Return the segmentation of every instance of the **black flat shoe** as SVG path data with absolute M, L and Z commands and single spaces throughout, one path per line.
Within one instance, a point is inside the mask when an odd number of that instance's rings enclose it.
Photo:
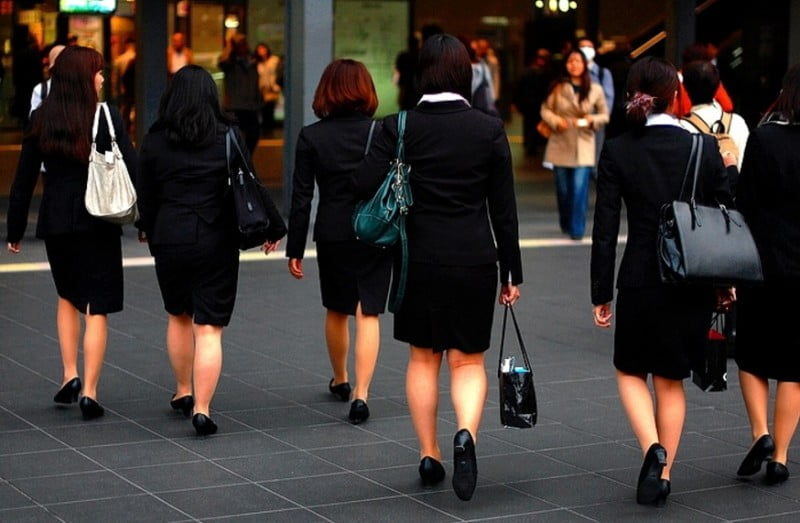
M 54 402 L 62 404 L 69 404 L 77 401 L 82 385 L 80 378 L 75 377 L 62 386 L 60 390 L 55 395 L 53 399 Z
M 444 480 L 445 476 L 445 470 L 441 463 L 430 456 L 426 456 L 420 461 L 419 468 L 419 474 L 424 488 L 430 488 Z
M 173 399 L 170 402 L 171 409 L 183 411 L 182 412 L 184 416 L 189 417 L 191 414 L 194 404 L 193 395 L 188 395 Z
M 737 475 L 742 476 L 750 476 L 759 472 L 763 462 L 771 459 L 775 447 L 773 438 L 768 433 L 760 437 L 752 446 L 737 470 Z
M 218 428 L 216 424 L 212 421 L 210 417 L 200 413 L 196 413 L 192 418 L 192 423 L 196 431 L 199 436 L 204 436 L 211 435 L 217 432 Z
M 100 417 L 104 415 L 104 408 L 95 400 L 86 396 L 80 397 L 79 406 L 84 420 L 88 420 Z
M 768 461 L 766 468 L 766 483 L 772 485 L 783 483 L 789 478 L 789 473 L 788 469 L 785 465 L 775 461 Z
M 333 395 L 337 397 L 339 401 L 345 402 L 349 401 L 351 392 L 350 383 L 346 382 L 333 386 L 334 378 L 331 378 L 329 385 L 329 390 Z
M 366 402 L 359 399 L 357 399 L 352 402 L 349 414 L 349 419 L 352 423 L 356 425 L 361 423 L 365 421 L 369 418 L 370 414 L 369 409 Z
M 637 503 L 646 505 L 649 504 L 654 504 L 658 501 L 662 491 L 661 480 L 661 474 L 663 469 L 667 462 L 667 453 L 663 446 L 655 442 L 648 450 L 645 456 L 640 472 L 637 485 Z
M 461 429 L 455 434 L 454 441 L 454 469 L 452 483 L 455 494 L 462 500 L 466 501 L 470 500 L 476 487 L 477 479 L 477 466 L 474 442 L 470 432 L 466 429 Z

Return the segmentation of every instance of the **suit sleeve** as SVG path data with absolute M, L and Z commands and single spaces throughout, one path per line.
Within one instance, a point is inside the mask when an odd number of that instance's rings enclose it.
M 502 126 L 499 126 L 495 133 L 492 145 L 493 149 L 492 169 L 488 185 L 488 199 L 489 213 L 497 247 L 500 270 L 500 283 L 505 284 L 510 282 L 515 285 L 522 283 L 523 279 L 518 227 L 518 220 L 514 187 L 511 155 L 508 141 Z
M 292 181 L 292 192 L 291 207 L 289 217 L 289 233 L 287 241 L 286 256 L 290 258 L 303 258 L 309 228 L 311 207 L 314 191 L 315 174 L 313 169 L 315 152 L 305 132 L 301 130 L 296 146 L 295 157 L 295 166 Z
M 598 165 L 598 174 L 594 220 L 593 225 L 591 259 L 590 267 L 591 277 L 591 298 L 594 305 L 609 303 L 613 300 L 613 294 L 614 276 L 617 242 L 620 224 L 621 202 L 621 193 L 620 174 L 613 155 L 607 146 L 602 150 Z
M 118 109 L 112 107 L 110 110 L 117 143 L 123 156 L 130 177 L 135 185 L 135 177 L 138 170 L 138 157 L 134 148 L 127 130 L 120 113 Z
M 28 222 L 28 215 L 32 196 L 38 180 L 42 161 L 36 138 L 26 136 L 23 140 L 21 153 L 13 183 L 10 191 L 7 221 L 7 242 L 12 243 L 19 242 L 24 235 Z
M 146 135 L 141 146 L 138 165 L 135 180 L 137 195 L 137 203 L 140 215 L 139 219 L 136 223 L 136 227 L 147 235 L 151 239 L 157 212 L 157 191 L 154 176 L 155 169 L 153 165 L 153 156 L 151 152 L 150 138 Z
M 354 173 L 352 181 L 353 193 L 357 200 L 366 200 L 372 197 L 385 179 L 390 163 L 395 158 L 397 139 L 397 116 L 393 115 L 384 119 L 383 124 L 376 127 L 375 134 L 368 154 Z

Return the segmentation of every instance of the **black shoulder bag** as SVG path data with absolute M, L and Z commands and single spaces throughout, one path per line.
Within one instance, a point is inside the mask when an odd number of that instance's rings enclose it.
M 763 276 L 759 254 L 750 231 L 742 215 L 737 211 L 727 208 L 723 205 L 711 206 L 698 205 L 695 201 L 695 194 L 702 157 L 703 139 L 702 134 L 693 134 L 691 150 L 679 198 L 683 196 L 689 173 L 693 171 L 691 194 L 688 201 L 678 200 L 664 205 L 660 212 L 657 247 L 661 280 L 665 283 L 701 283 L 724 286 L 763 281 Z
M 531 428 L 536 424 L 538 413 L 533 377 L 532 368 L 512 306 L 508 303 L 505 307 L 503 321 L 498 368 L 500 403 L 500 413 L 501 423 L 506 427 Z M 507 319 L 510 310 L 524 365 L 516 366 L 514 356 L 503 359 Z

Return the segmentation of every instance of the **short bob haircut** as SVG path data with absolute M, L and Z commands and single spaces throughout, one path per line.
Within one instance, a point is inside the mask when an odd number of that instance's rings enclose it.
M 692 103 L 694 105 L 711 103 L 718 88 L 720 83 L 720 78 L 718 70 L 711 62 L 703 60 L 697 60 L 684 65 L 682 70 L 683 76 L 683 84 Z
M 337 59 L 330 63 L 323 72 L 315 93 L 312 108 L 316 116 L 321 118 L 354 114 L 362 114 L 370 117 L 374 115 L 378 105 L 378 99 L 372 78 L 364 64 L 358 61 L 349 59 Z
M 451 92 L 459 94 L 467 100 L 471 99 L 472 68 L 469 54 L 464 44 L 457 38 L 448 34 L 438 34 L 428 38 L 423 45 L 419 55 L 417 74 L 419 90 L 420 94 L 431 94 L 443 92 Z

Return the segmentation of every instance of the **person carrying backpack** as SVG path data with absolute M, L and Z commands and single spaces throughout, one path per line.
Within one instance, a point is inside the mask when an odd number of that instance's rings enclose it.
M 690 97 L 694 104 L 689 115 L 681 120 L 682 125 L 691 132 L 701 132 L 714 135 L 717 139 L 725 165 L 732 164 L 741 167 L 749 131 L 747 125 L 742 117 L 736 113 L 724 111 L 718 102 L 714 100 L 714 95 L 719 85 L 719 73 L 716 67 L 710 61 L 694 61 L 683 67 L 683 83 Z M 729 155 L 735 157 L 735 162 L 729 159 Z

